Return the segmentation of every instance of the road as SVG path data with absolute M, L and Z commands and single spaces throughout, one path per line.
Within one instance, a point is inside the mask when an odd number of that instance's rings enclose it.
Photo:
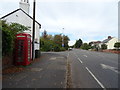
M 74 50 L 62 52 L 46 52 L 42 53 L 42 55 L 40 59 L 36 64 L 36 62 L 31 65 L 27 67 L 25 71 L 18 73 L 3 75 L 5 77 L 3 80 L 3 88 L 46 88 L 66 88 L 68 83 L 70 83 L 69 86 L 71 88 L 118 88 L 118 74 L 119 76 L 118 67 L 118 54 L 107 53 L 91 51 L 82 50 L 78 49 L 74 49 Z M 68 67 L 69 64 L 69 69 Z
M 80 50 L 75 49 L 75 50 L 69 52 L 68 55 L 68 59 L 71 65 L 71 70 L 72 80 L 73 88 L 118 88 L 118 76 L 119 72 L 118 71 L 118 56 L 119 55 L 110 53 L 96 52 L 92 51 Z

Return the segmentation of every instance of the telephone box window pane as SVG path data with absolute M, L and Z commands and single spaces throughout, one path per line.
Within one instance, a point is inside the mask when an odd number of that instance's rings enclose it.
M 25 36 L 16 36 L 19 37 L 27 37 Z
M 23 58 L 20 57 L 19 56 L 17 61 L 19 62 L 23 62 Z
M 32 58 L 28 57 L 28 61 L 30 61 L 30 59 Z

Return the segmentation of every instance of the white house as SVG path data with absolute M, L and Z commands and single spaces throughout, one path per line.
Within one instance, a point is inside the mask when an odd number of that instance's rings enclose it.
M 107 45 L 107 49 L 115 49 L 114 45 L 116 42 L 120 42 L 120 40 L 114 37 L 108 36 L 108 38 L 102 41 L 102 44 L 106 44 Z
M 25 33 L 31 34 L 32 37 L 33 25 L 33 18 L 29 15 L 29 11 L 30 7 L 29 0 L 21 0 L 19 3 L 19 9 L 14 10 L 14 11 L 9 13 L 9 14 L 6 15 L 1 18 L 3 20 L 5 20 L 9 23 L 18 23 L 23 25 L 27 27 L 29 27 L 30 31 L 25 31 Z M 39 50 L 40 48 L 39 49 L 40 42 L 39 37 L 40 39 L 40 32 L 41 24 L 36 21 L 35 22 L 35 50 Z

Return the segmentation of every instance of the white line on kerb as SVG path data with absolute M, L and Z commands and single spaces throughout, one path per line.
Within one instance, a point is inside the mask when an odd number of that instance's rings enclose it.
M 92 72 L 86 67 L 86 68 L 88 71 L 96 81 L 97 81 L 100 86 L 106 90 L 102 83 L 98 80 Z
M 77 59 L 81 62 L 79 63 L 83 63 L 79 58 Z

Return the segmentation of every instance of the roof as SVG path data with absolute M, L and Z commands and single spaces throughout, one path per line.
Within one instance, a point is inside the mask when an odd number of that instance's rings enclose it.
M 15 10 L 12 12 L 0 18 L 1 19 L 3 19 L 8 16 L 20 10 L 24 13 L 29 17 L 32 19 L 34 19 L 32 17 L 23 10 L 20 8 L 16 10 Z M 41 26 L 41 24 L 39 23 L 35 20 L 36 23 L 39 24 L 40 28 Z
M 90 44 L 97 44 L 101 43 L 101 41 L 91 41 Z
M 110 41 L 112 38 L 110 38 L 103 40 L 102 43 L 106 43 Z

